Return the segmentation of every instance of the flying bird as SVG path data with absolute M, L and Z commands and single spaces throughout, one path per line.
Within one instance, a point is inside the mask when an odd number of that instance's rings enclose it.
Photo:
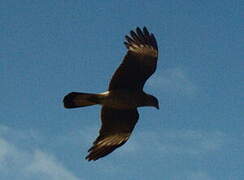
M 110 80 L 108 91 L 99 94 L 91 93 L 72 92 L 65 96 L 63 100 L 64 106 L 66 108 L 76 108 L 98 104 L 102 106 L 101 111 L 101 118 L 102 124 L 99 135 L 93 143 L 92 147 L 88 151 L 89 154 L 86 157 L 87 161 L 96 160 L 107 155 L 125 143 L 129 138 L 139 118 L 139 114 L 137 110 L 138 107 L 151 106 L 159 109 L 159 103 L 156 97 L 146 93 L 142 90 L 147 79 L 155 72 L 157 64 L 158 54 L 158 48 L 156 40 L 153 34 L 148 32 L 147 28 L 145 27 L 141 29 L 137 27 L 135 31 L 130 31 L 130 35 L 126 35 L 124 43 L 127 49 L 127 52 L 122 62 L 112 77 L 111 82 Z

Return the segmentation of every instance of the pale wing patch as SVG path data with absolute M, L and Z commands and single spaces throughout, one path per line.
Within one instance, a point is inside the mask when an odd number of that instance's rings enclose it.
M 109 91 L 105 91 L 105 92 L 99 94 L 104 95 L 108 95 L 109 93 Z
M 128 47 L 129 50 L 138 54 L 144 55 L 151 56 L 156 58 L 158 55 L 158 51 L 156 50 L 151 46 L 145 45 L 146 46 L 142 45 L 138 46 L 135 44 L 130 44 L 132 45 Z
M 130 36 L 126 35 L 125 37 L 126 41 L 124 42 L 128 50 L 141 55 L 149 56 L 157 58 L 158 54 L 158 49 L 156 40 L 153 34 L 151 32 L 151 35 L 145 27 L 144 27 L 142 31 L 140 28 L 137 28 L 135 32 L 133 31 L 130 32 Z
M 97 160 L 97 159 L 102 157 L 105 156 L 113 151 L 118 147 L 124 144 L 128 139 L 130 135 L 130 133 L 118 133 L 120 134 L 116 134 L 108 135 L 108 136 L 98 140 L 94 142 L 94 145 L 88 150 L 89 154 L 86 158 L 88 161 L 93 160 Z
M 95 145 L 98 146 L 112 146 L 120 144 L 124 141 L 127 141 L 129 137 L 129 134 L 128 133 L 124 134 L 126 133 L 121 134 L 123 133 L 119 134 L 117 134 L 109 136 L 100 141 Z

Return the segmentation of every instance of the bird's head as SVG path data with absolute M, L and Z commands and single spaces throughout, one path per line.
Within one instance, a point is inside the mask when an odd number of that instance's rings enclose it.
M 159 109 L 159 102 L 157 98 L 151 95 L 147 94 L 147 96 L 146 101 L 148 102 L 146 102 L 147 106 L 152 106 L 158 109 Z

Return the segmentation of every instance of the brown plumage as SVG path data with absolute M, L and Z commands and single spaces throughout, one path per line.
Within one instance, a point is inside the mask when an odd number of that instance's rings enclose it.
M 156 40 L 153 34 L 148 32 L 145 26 L 142 30 L 136 27 L 136 31 L 131 31 L 130 36 L 126 35 L 125 37 L 126 41 L 124 43 L 128 50 L 124 59 L 114 74 L 109 85 L 108 91 L 99 94 L 83 93 L 73 92 L 65 96 L 63 101 L 66 108 L 74 108 L 98 104 L 102 105 L 101 115 L 102 125 L 99 134 L 92 147 L 88 150 L 89 154 L 86 158 L 88 161 L 92 160 L 96 160 L 107 155 L 125 143 L 130 136 L 139 118 L 137 108 L 144 106 L 151 106 L 159 108 L 159 104 L 157 98 L 144 92 L 143 87 L 146 81 L 156 70 L 158 54 L 158 48 Z
M 125 35 L 126 41 L 124 43 L 128 50 L 128 51 L 123 61 L 119 67 L 114 74 L 110 82 L 109 86 L 109 90 L 119 89 L 142 90 L 145 83 L 148 78 L 155 72 L 157 64 L 158 50 L 157 43 L 155 38 L 153 34 L 149 34 L 148 30 L 144 27 L 142 32 L 140 28 L 135 29 L 137 33 L 130 31 L 131 37 Z
M 103 106 L 101 112 L 101 114 L 102 126 L 100 130 L 100 134 L 94 142 L 92 147 L 89 150 L 90 154 L 86 157 L 86 159 L 91 160 L 95 160 L 108 154 L 125 143 L 128 139 L 139 117 L 139 115 L 137 111 L 137 109 L 130 109 L 124 110 L 111 108 L 109 107 Z

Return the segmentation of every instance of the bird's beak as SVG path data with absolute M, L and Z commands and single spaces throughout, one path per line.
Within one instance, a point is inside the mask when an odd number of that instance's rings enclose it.
M 155 107 L 159 110 L 160 108 L 159 109 L 159 105 L 158 103 Z

